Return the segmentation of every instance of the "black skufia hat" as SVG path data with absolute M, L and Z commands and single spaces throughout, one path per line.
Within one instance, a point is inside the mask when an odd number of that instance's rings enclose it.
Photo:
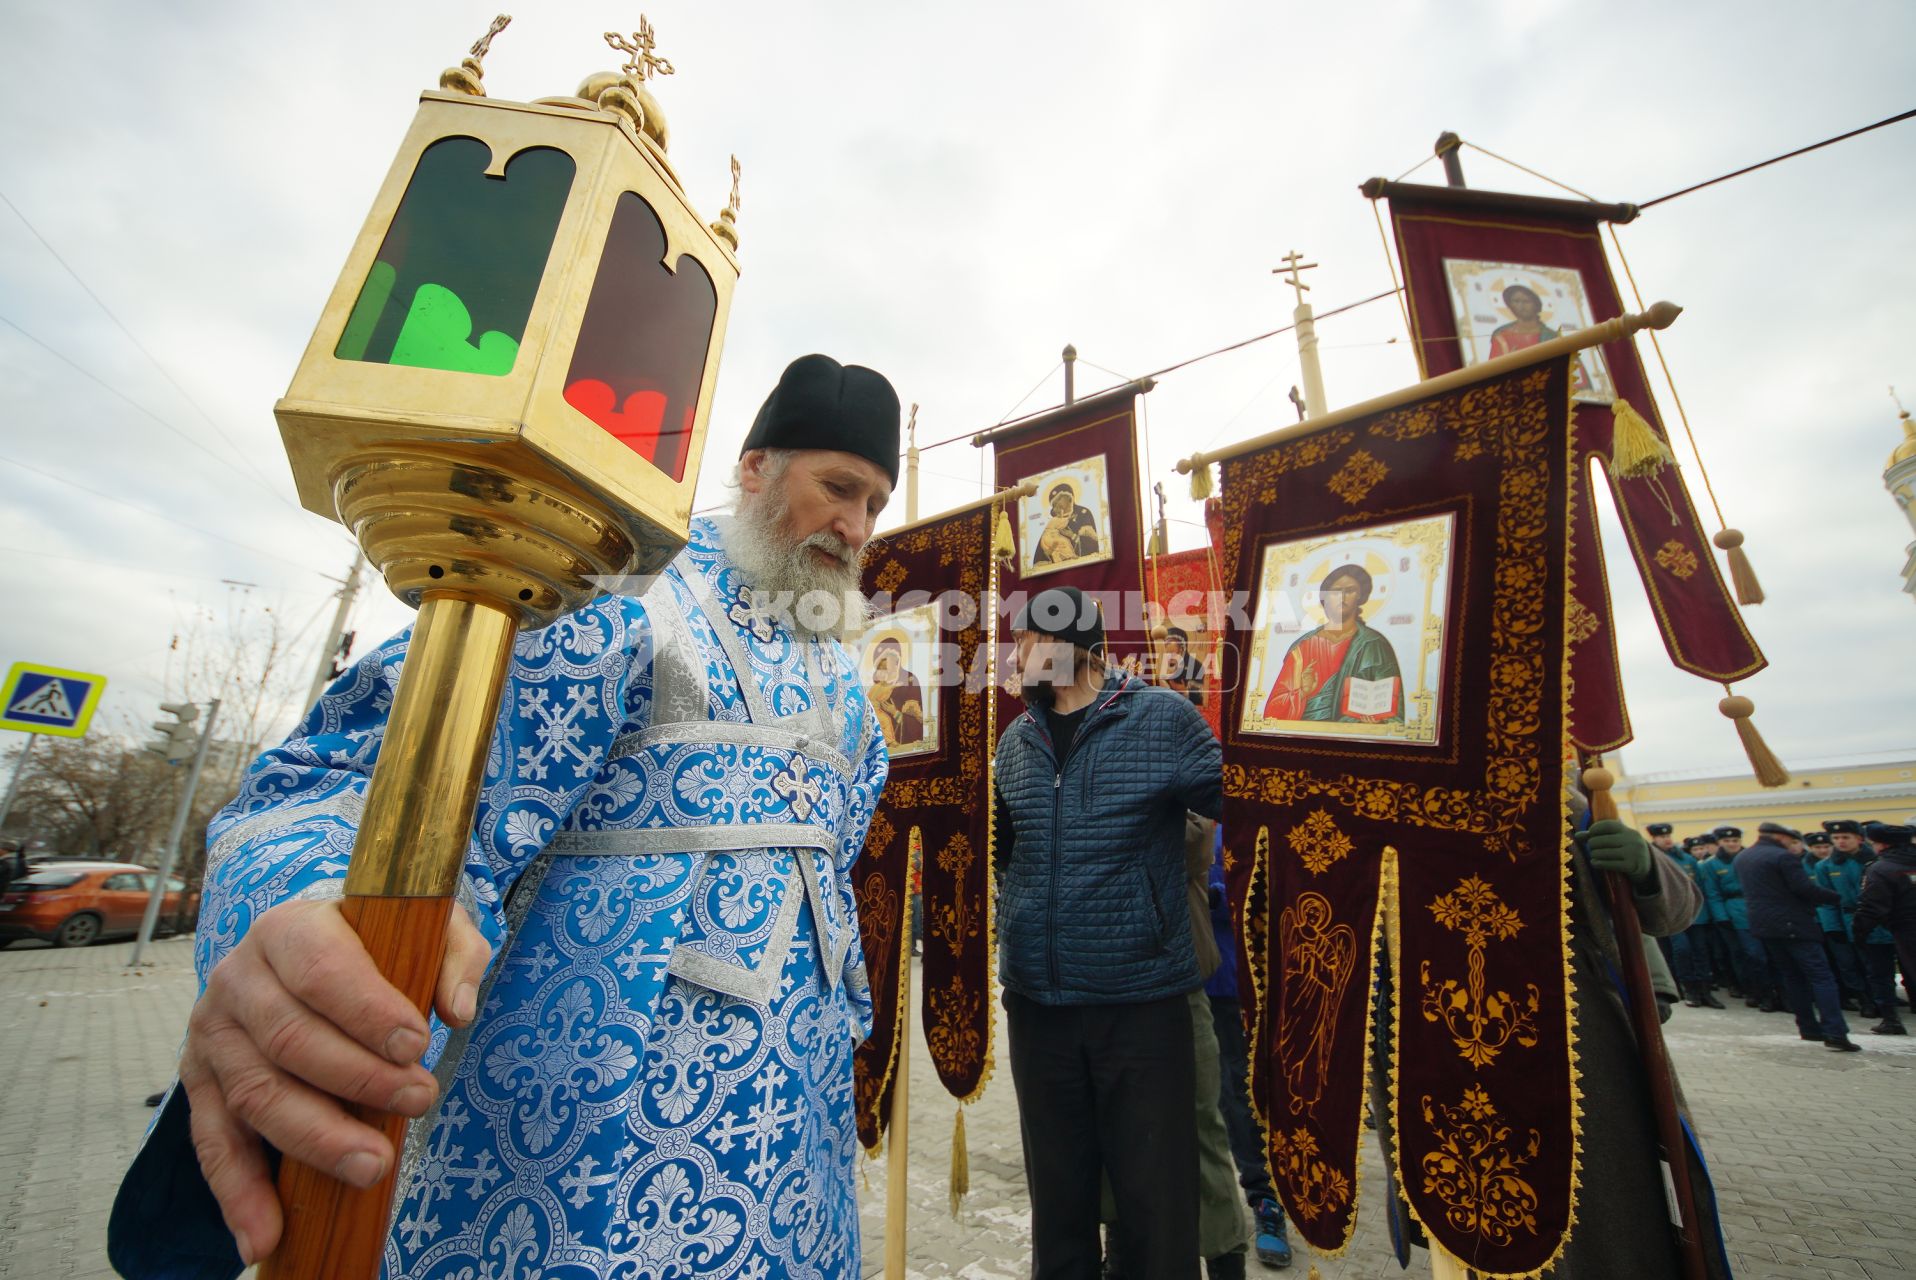
M 1086 597 L 1079 588 L 1071 585 L 1046 589 L 1031 597 L 1012 625 L 1013 632 L 1029 631 L 1069 642 L 1094 654 L 1101 653 L 1106 644 L 1103 617 L 1095 602 Z
M 859 365 L 842 365 L 822 353 L 799 357 L 789 365 L 759 411 L 741 449 L 776 448 L 842 451 L 873 461 L 896 485 L 899 469 L 900 399 L 885 376 Z

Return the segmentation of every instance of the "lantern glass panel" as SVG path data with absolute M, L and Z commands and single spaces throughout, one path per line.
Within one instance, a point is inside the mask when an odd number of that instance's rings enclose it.
M 335 349 L 337 358 L 499 376 L 511 372 L 575 174 L 575 162 L 565 151 L 547 147 L 530 148 L 513 155 L 498 178 L 485 174 L 493 155 L 489 145 L 468 136 L 437 140 L 424 150 Z
M 717 292 L 709 274 L 696 258 L 682 254 L 671 271 L 665 265 L 667 243 L 663 226 L 650 205 L 636 193 L 624 192 L 618 199 L 565 384 L 564 398 L 574 408 L 676 481 L 684 478 L 716 314 Z

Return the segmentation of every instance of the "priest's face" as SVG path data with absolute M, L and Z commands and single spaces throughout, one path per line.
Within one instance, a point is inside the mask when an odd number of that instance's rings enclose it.
M 862 554 L 892 491 L 888 475 L 868 459 L 834 451 L 804 450 L 782 451 L 750 450 L 740 459 L 739 496 L 734 519 L 726 532 L 726 550 L 753 587 L 758 604 L 789 620 L 801 634 L 844 638 L 854 620 L 862 621 L 859 593 Z

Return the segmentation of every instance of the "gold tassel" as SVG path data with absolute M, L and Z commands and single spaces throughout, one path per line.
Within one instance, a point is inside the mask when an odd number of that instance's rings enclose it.
M 1202 501 L 1209 498 L 1213 495 L 1212 477 L 1209 463 L 1198 459 L 1194 459 L 1195 464 L 1191 472 L 1190 495 L 1193 500 Z
M 969 1192 L 969 1169 L 963 1103 L 956 1108 L 951 1150 L 950 1192 L 949 1197 L 951 1214 L 955 1220 L 958 1215 L 962 1202 Z
M 1313 1263 L 1310 1268 L 1308 1275 L 1307 1280 L 1322 1280 L 1320 1271 L 1317 1266 Z
M 1613 474 L 1630 478 L 1642 478 L 1656 474 L 1674 463 L 1674 457 L 1667 445 L 1647 420 L 1624 399 L 1616 398 L 1612 404 L 1614 422 L 1611 467 Z
M 1765 596 L 1746 554 L 1742 549 L 1745 538 L 1742 532 L 1733 528 L 1723 528 L 1711 539 L 1717 547 L 1725 551 L 1732 582 L 1738 603 L 1747 606 L 1761 605 Z
M 1732 720 L 1760 785 L 1767 788 L 1784 787 L 1791 779 L 1791 775 L 1768 746 L 1752 722 L 1754 703 L 1746 697 L 1733 694 L 1719 701 L 1719 711 Z
M 1003 559 L 1015 559 L 1016 553 L 1013 528 L 1006 509 L 1006 504 L 1001 502 L 997 508 L 997 519 L 994 526 L 992 540 L 992 554 Z

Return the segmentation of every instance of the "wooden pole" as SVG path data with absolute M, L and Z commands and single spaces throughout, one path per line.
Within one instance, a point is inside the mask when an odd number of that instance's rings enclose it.
M 909 1098 L 909 1064 L 911 1056 L 911 984 L 913 948 L 906 946 L 899 978 L 905 992 L 899 1030 L 900 1044 L 893 1086 L 887 1150 L 887 1200 L 885 1280 L 906 1280 L 909 1139 L 908 1134 Z M 910 928 L 910 907 L 906 906 L 906 927 Z
M 918 406 L 915 402 L 911 407 L 907 429 L 908 447 L 906 455 L 907 462 L 906 485 L 906 519 L 908 523 L 918 520 L 919 494 L 920 451 L 916 441 L 915 423 Z
M 1610 872 L 1606 876 L 1610 893 L 1612 917 L 1638 1049 L 1648 1079 L 1659 1136 L 1659 1157 L 1674 1192 L 1681 1221 L 1675 1226 L 1686 1280 L 1707 1280 L 1699 1214 L 1687 1157 L 1688 1146 L 1677 1112 L 1674 1087 L 1644 949 L 1643 937 L 1630 882 L 1622 873 Z M 1611 791 L 1615 778 L 1599 761 L 1582 774 L 1593 820 L 1617 819 L 1617 809 Z
M 1670 302 L 1657 302 L 1641 313 L 1629 313 L 1538 345 L 1408 385 L 1388 393 L 1291 426 L 1213 450 L 1198 452 L 1178 461 L 1174 469 L 1185 475 L 1197 468 L 1327 430 L 1445 392 L 1461 389 L 1561 356 L 1626 338 L 1644 328 L 1664 329 L 1674 322 L 1683 308 Z
M 1078 355 L 1074 345 L 1068 344 L 1062 350 L 1062 358 L 1064 373 L 1064 404 L 1069 405 L 1075 403 L 1075 365 Z

